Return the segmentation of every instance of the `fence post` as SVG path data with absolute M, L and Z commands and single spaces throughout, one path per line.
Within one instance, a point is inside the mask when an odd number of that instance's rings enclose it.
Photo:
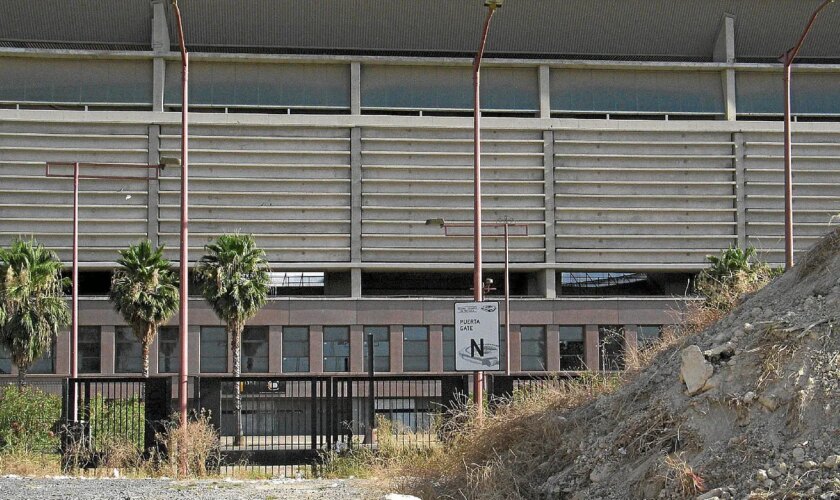
M 157 443 L 156 434 L 164 430 L 164 424 L 167 420 L 171 411 L 171 384 L 168 377 L 156 377 L 145 380 L 145 399 L 144 418 L 145 422 L 144 439 L 144 455 L 148 456 L 150 450 L 155 449 L 162 453 L 166 451 L 163 447 L 163 443 Z

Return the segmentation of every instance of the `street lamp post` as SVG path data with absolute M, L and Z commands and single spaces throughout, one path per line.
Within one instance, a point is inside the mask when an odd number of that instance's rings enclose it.
M 474 114 L 474 223 L 473 228 L 474 250 L 474 274 L 473 278 L 474 300 L 480 303 L 483 299 L 482 260 L 481 235 L 481 197 L 480 174 L 480 67 L 488 35 L 490 23 L 496 9 L 501 7 L 503 0 L 485 0 L 485 6 L 488 8 L 482 31 L 480 43 L 473 64 Z M 478 419 L 483 416 L 483 372 L 479 371 L 474 374 L 474 401 L 476 406 Z
M 509 237 L 529 236 L 528 223 L 514 222 L 506 219 L 501 221 L 482 222 L 482 228 L 489 227 L 498 228 L 503 227 L 504 249 L 504 291 L 505 313 L 505 335 L 506 359 L 505 374 L 510 376 L 510 301 L 509 256 Z M 444 236 L 462 236 L 453 233 L 449 233 L 448 228 L 473 227 L 471 223 L 456 223 L 448 222 L 441 218 L 435 218 L 426 220 L 426 225 L 436 225 L 444 228 Z M 522 233 L 513 235 L 509 232 L 511 227 L 524 229 Z
M 70 378 L 78 378 L 78 270 L 79 266 L 78 251 L 79 199 L 80 179 L 132 180 L 140 180 L 157 179 L 159 170 L 169 165 L 176 164 L 179 160 L 162 156 L 158 165 L 66 162 L 47 162 L 45 176 L 56 178 L 73 178 L 72 264 L 71 279 L 72 284 L 71 301 L 70 362 Z M 104 173 L 98 173 L 96 169 L 107 169 L 117 168 L 127 171 L 140 169 L 145 171 L 143 176 L 126 174 L 119 175 Z M 69 416 L 75 421 L 77 416 L 77 398 L 73 397 Z M 90 169 L 91 173 L 81 173 L 81 168 Z M 154 172 L 153 177 L 149 176 L 149 170 Z M 72 166 L 72 173 L 65 171 Z
M 174 10 L 182 65 L 182 80 L 181 93 L 182 97 L 181 116 L 182 123 L 181 138 L 181 199 L 180 222 L 180 258 L 179 319 L 180 364 L 179 371 L 179 419 L 181 427 L 185 428 L 187 421 L 188 379 L 187 381 L 188 365 L 188 308 L 189 304 L 188 289 L 188 145 L 188 55 L 186 50 L 182 19 L 177 0 L 172 0 L 172 5 Z
M 792 187 L 792 156 L 791 133 L 791 94 L 790 90 L 791 66 L 814 23 L 816 18 L 824 8 L 835 0 L 824 0 L 812 14 L 804 30 L 795 45 L 784 53 L 779 59 L 784 65 L 784 165 L 785 189 L 784 197 L 785 205 L 785 269 L 790 269 L 793 265 L 793 230 Z

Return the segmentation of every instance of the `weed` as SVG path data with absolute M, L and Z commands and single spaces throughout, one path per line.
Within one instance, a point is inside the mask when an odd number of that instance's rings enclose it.
M 705 486 L 703 478 L 694 471 L 690 465 L 683 459 L 681 454 L 667 454 L 662 462 L 665 469 L 664 479 L 667 487 L 674 489 L 677 493 L 683 497 L 693 497 L 705 491 Z
M 172 421 L 165 423 L 165 430 L 157 436 L 158 440 L 168 452 L 165 458 L 159 455 L 153 458 L 152 462 L 160 472 L 173 477 L 205 477 L 218 468 L 221 462 L 221 452 L 219 434 L 210 423 L 210 415 L 209 411 L 202 410 L 195 420 L 189 420 L 185 426 L 180 426 L 177 415 L 172 417 Z

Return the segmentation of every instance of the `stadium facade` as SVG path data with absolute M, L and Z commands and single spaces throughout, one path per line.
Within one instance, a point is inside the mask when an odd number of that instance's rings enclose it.
M 471 56 L 477 45 L 485 9 L 479 0 L 244 1 L 182 0 L 190 60 L 190 261 L 200 258 L 204 244 L 225 232 L 253 233 L 275 271 L 271 300 L 244 333 L 244 373 L 362 372 L 365 333 L 375 334 L 375 368 L 387 372 L 442 372 L 454 369 L 453 303 L 471 298 L 472 242 L 469 232 L 447 236 L 425 220 L 472 221 L 472 123 Z M 653 337 L 679 313 L 691 276 L 705 266 L 705 257 L 731 245 L 754 246 L 771 264 L 783 263 L 782 67 L 776 58 L 794 43 L 818 2 L 797 0 L 599 1 L 508 0 L 493 20 L 482 75 L 483 220 L 524 222 L 528 232 L 511 237 L 511 368 L 518 371 L 613 368 L 622 347 Z M 45 162 L 151 164 L 180 152 L 180 62 L 171 7 L 160 0 L 4 0 L 0 17 L 0 245 L 29 234 L 70 261 L 72 180 L 45 177 Z M 102 374 L 139 372 L 138 346 L 105 296 L 118 251 L 144 238 L 166 245 L 169 258 L 178 259 L 180 171 L 169 167 L 155 180 L 82 180 L 80 222 L 81 293 L 80 372 Z M 840 8 L 827 7 L 804 46 L 793 72 L 795 243 L 799 252 L 825 233 L 840 210 L 840 48 Z M 191 374 L 228 372 L 232 364 L 221 323 L 197 295 L 190 303 Z M 152 351 L 152 374 L 177 372 L 177 317 L 162 332 Z M 485 269 L 501 293 L 502 237 L 488 229 L 485 238 Z M 61 375 L 69 372 L 67 336 L 34 371 Z M 3 357 L 0 372 L 15 373 L 7 357 Z

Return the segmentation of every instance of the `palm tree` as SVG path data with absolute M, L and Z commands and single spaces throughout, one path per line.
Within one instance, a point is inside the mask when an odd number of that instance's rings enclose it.
M 199 290 L 219 318 L 225 322 L 233 359 L 233 375 L 238 378 L 241 374 L 241 337 L 246 321 L 254 316 L 266 303 L 269 283 L 268 268 L 264 252 L 258 248 L 252 235 L 226 234 L 221 236 L 214 242 L 205 246 L 207 253 L 199 262 L 196 271 L 196 279 Z M 242 435 L 241 412 L 241 390 L 238 382 L 234 387 L 234 400 L 236 420 L 235 445 L 240 444 Z
M 169 261 L 163 257 L 164 246 L 153 249 L 150 241 L 146 240 L 121 251 L 117 262 L 119 266 L 112 278 L 109 297 L 115 308 L 131 327 L 142 348 L 142 373 L 145 378 L 149 376 L 149 348 L 157 334 L 159 326 L 169 320 L 178 309 L 179 301 L 178 279 L 172 269 Z
M 64 290 L 69 284 L 69 280 L 61 277 L 62 265 L 55 253 L 45 248 L 33 239 L 29 241 L 18 239 L 7 249 L 0 248 L 0 343 L 10 354 L 13 362 L 18 368 L 18 385 L 23 386 L 28 371 L 33 363 L 51 348 L 52 340 L 60 330 L 70 324 L 70 310 L 64 298 Z

